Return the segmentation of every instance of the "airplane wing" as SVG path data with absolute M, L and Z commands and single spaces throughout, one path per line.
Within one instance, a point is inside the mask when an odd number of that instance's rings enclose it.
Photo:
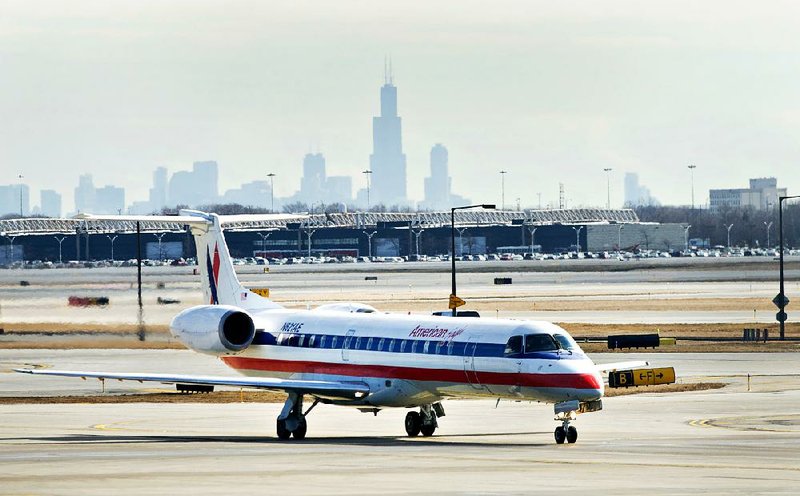
M 369 386 L 362 382 L 315 381 L 282 379 L 259 377 L 234 377 L 206 376 L 136 373 L 114 373 L 81 371 L 14 369 L 15 372 L 36 375 L 41 375 L 88 378 L 96 378 L 100 380 L 113 379 L 122 381 L 155 382 L 167 384 L 187 384 L 242 387 L 295 392 L 337 398 L 359 398 L 369 394 Z
M 606 372 L 618 370 L 631 369 L 637 367 L 647 366 L 650 364 L 645 361 L 629 361 L 625 362 L 620 362 L 604 364 L 595 364 L 596 369 L 600 372 Z

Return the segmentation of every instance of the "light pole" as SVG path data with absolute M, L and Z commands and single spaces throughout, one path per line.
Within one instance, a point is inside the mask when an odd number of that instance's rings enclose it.
M 621 232 L 624 226 L 623 224 L 619 224 L 618 227 L 618 237 L 617 252 L 620 253 L 621 253 Z
M 59 264 L 63 263 L 62 262 L 62 245 L 63 241 L 67 238 L 63 236 L 59 238 L 58 236 L 54 236 L 54 238 L 58 241 L 59 245 Z
M 505 202 L 504 197 L 505 193 L 504 186 L 504 178 L 508 171 L 504 170 L 499 171 L 499 172 L 501 176 L 501 211 L 505 211 Z
M 528 229 L 530 233 L 530 244 L 531 252 L 532 256 L 534 252 L 534 244 L 535 246 L 534 239 L 535 233 L 537 229 L 537 227 L 528 227 Z
M 725 226 L 727 230 L 727 246 L 730 251 L 731 245 L 730 236 L 730 232 L 734 224 L 730 224 Z
M 451 261 L 451 299 L 455 299 L 457 297 L 456 286 L 456 275 L 455 252 L 455 227 L 454 214 L 456 210 L 470 209 L 473 208 L 494 209 L 497 207 L 492 204 L 477 204 L 451 208 L 451 251 L 450 255 Z M 457 313 L 456 310 L 458 306 L 452 305 L 452 316 L 456 317 Z
M 19 184 L 20 206 L 20 218 L 24 217 L 23 216 L 23 185 L 22 181 L 24 177 L 22 174 L 18 175 L 19 180 Z
M 691 206 L 692 212 L 694 209 L 694 183 L 693 179 L 694 169 L 696 169 L 696 165 L 692 164 L 691 164 L 687 166 L 690 171 L 691 183 Z
M 787 318 L 785 311 L 786 304 L 788 304 L 788 300 L 785 295 L 784 276 L 784 250 L 783 233 L 782 210 L 782 204 L 784 200 L 796 198 L 800 198 L 800 196 L 797 195 L 793 196 L 779 196 L 779 248 L 780 252 L 779 259 L 779 277 L 780 281 L 779 289 L 779 293 L 773 301 L 778 306 L 779 311 L 776 317 L 780 324 L 780 339 L 785 340 L 785 322 Z
M 163 236 L 167 234 L 166 232 L 164 233 L 153 233 L 154 236 L 157 237 L 158 241 L 158 246 L 159 260 L 163 260 L 162 244 L 162 240 Z
M 112 235 L 106 235 L 109 240 L 110 240 L 111 244 L 111 261 L 114 262 L 114 243 L 118 236 L 119 235 L 110 236 Z
M 311 257 L 312 241 L 312 236 L 315 232 L 317 230 L 306 230 L 306 234 L 308 238 L 308 256 L 309 260 Z
M 371 261 L 372 255 L 372 245 L 371 240 L 374 235 L 377 234 L 377 231 L 368 232 L 366 231 L 361 231 L 367 236 L 368 240 L 368 256 Z
M 416 230 L 412 230 L 412 231 L 415 236 L 416 254 L 418 258 L 420 254 L 419 243 L 419 239 L 422 234 L 425 230 L 420 228 L 421 229 Z
M 266 175 L 270 180 L 271 202 L 270 213 L 274 213 L 274 178 L 276 174 L 274 173 L 270 173 Z
M 9 263 L 13 263 L 14 261 L 14 251 L 13 246 L 16 236 L 12 236 L 6 235 L 6 236 L 9 241 L 9 246 L 8 251 L 9 249 L 10 254 L 8 254 L 7 259 Z
M 580 251 L 581 247 L 580 246 L 580 232 L 583 228 L 583 226 L 579 226 L 581 227 L 572 227 L 574 231 L 575 229 L 576 235 L 576 256 Z
M 370 179 L 372 172 L 372 171 L 368 169 L 361 172 L 364 174 L 366 178 L 367 188 L 367 212 L 371 211 L 370 210 L 370 183 L 371 183 Z
M 769 248 L 770 244 L 770 229 L 773 224 L 773 222 L 766 223 L 768 222 L 764 221 L 764 225 L 766 226 L 766 247 Z
M 604 168 L 603 171 L 606 172 L 607 180 L 607 209 L 611 210 L 610 209 L 610 171 L 614 170 L 611 168 Z
M 542 208 L 541 196 L 541 192 L 539 192 L 537 193 L 538 199 L 538 209 L 541 210 Z
M 262 257 L 265 253 L 265 240 L 273 233 L 269 232 L 267 234 L 263 234 L 259 232 L 255 232 L 260 238 L 261 239 Z
M 691 227 L 691 225 L 686 225 L 684 228 L 685 245 L 685 249 L 688 253 L 689 247 L 689 240 L 688 236 L 689 230 Z
M 463 257 L 463 239 L 462 237 L 464 232 L 465 232 L 469 229 L 466 227 L 462 228 L 456 228 L 459 234 L 459 255 Z

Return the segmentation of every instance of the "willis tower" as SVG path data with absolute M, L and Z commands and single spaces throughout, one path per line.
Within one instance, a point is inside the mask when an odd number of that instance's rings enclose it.
M 397 89 L 392 80 L 391 65 L 385 69 L 385 81 L 380 92 L 381 109 L 380 116 L 373 118 L 373 152 L 370 156 L 370 168 L 372 172 L 372 192 L 375 204 L 381 203 L 387 206 L 396 205 L 403 206 L 407 204 L 406 185 L 406 157 L 402 150 L 401 127 L 401 119 L 397 113 Z

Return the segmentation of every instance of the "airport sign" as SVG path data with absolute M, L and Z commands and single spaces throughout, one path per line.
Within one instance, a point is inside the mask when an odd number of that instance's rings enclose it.
M 776 320 L 779 322 L 785 322 L 788 318 L 787 312 L 781 311 L 776 314 Z
M 675 372 L 673 367 L 667 367 L 665 368 L 638 369 L 615 371 L 609 372 L 609 388 L 646 386 L 665 384 L 670 384 L 675 382 Z
M 462 299 L 455 295 L 450 295 L 449 300 L 449 309 L 453 309 L 457 308 L 466 304 L 466 302 Z
M 772 302 L 779 308 L 784 308 L 788 305 L 790 300 L 783 294 L 779 293 L 773 298 Z

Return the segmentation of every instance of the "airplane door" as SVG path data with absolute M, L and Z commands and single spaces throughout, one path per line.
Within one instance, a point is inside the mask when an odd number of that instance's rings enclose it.
M 354 329 L 349 329 L 344 337 L 342 348 L 342 361 L 349 361 L 349 349 L 351 345 L 353 340 L 352 336 L 356 333 Z
M 475 367 L 475 358 L 478 342 L 478 337 L 474 336 L 470 337 L 466 345 L 464 359 L 464 369 L 467 381 L 474 389 L 482 389 Z

